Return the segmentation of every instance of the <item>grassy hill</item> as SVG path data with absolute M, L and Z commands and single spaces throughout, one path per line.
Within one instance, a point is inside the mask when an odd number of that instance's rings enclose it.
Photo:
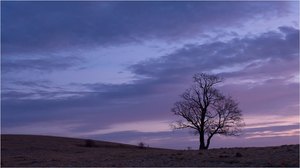
M 137 146 L 101 141 L 89 141 L 81 139 L 47 136 L 21 135 L 1 135 L 1 167 L 10 166 L 25 166 L 46 166 L 53 167 L 64 166 L 62 167 L 70 166 L 89 167 L 87 166 L 106 167 L 116 166 L 121 167 L 132 167 L 136 166 L 141 167 L 149 166 L 154 167 L 165 166 L 174 167 L 172 166 L 191 167 L 195 166 L 212 167 L 217 166 L 221 167 L 238 166 L 265 167 L 269 166 L 284 167 L 299 167 L 299 145 L 287 145 L 275 147 L 243 148 L 233 148 L 211 149 L 206 151 L 188 150 L 176 150 L 152 148 L 141 148 Z

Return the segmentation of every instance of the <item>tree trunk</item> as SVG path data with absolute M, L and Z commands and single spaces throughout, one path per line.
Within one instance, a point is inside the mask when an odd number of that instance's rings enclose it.
M 202 111 L 201 118 L 200 128 L 199 132 L 200 138 L 199 136 L 200 143 L 199 150 L 201 150 L 206 149 L 205 144 L 205 139 L 204 126 L 206 125 L 204 125 L 206 110 L 206 109 L 205 107 Z
M 206 145 L 206 149 L 208 149 L 210 144 L 211 137 L 208 137 Z
M 199 138 L 199 143 L 200 141 L 199 150 L 201 150 L 206 149 L 204 136 L 204 132 L 203 131 L 198 133 L 200 134 Z
M 204 103 L 205 107 L 201 109 L 202 111 L 201 115 L 200 128 L 199 132 L 200 138 L 200 143 L 199 150 L 201 150 L 206 149 L 205 144 L 205 139 L 204 135 L 205 137 L 204 128 L 205 115 L 207 111 L 207 107 L 205 101 Z

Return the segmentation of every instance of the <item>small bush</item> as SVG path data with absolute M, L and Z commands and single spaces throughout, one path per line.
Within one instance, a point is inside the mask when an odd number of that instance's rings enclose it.
M 95 141 L 88 139 L 89 140 L 85 140 L 85 147 L 96 147 Z
M 145 144 L 143 142 L 139 142 L 141 143 L 138 143 L 138 147 L 142 149 L 146 148 L 145 147 Z

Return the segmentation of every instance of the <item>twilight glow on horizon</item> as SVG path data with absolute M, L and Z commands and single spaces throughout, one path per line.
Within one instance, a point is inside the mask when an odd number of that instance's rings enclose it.
M 188 147 L 198 149 L 198 137 L 193 135 L 190 130 L 172 130 L 169 124 L 178 119 L 170 110 L 179 97 L 190 86 L 193 74 L 202 72 L 219 75 L 225 79 L 217 88 L 226 95 L 231 95 L 239 104 L 246 125 L 241 136 L 235 137 L 216 136 L 212 139 L 211 148 L 224 147 L 269 146 L 299 143 L 299 2 L 295 1 L 262 2 L 258 1 L 243 2 L 233 1 L 200 1 L 182 2 L 136 1 L 130 2 L 102 1 L 61 1 L 43 2 L 1 1 L 1 134 L 27 134 L 48 135 L 95 139 L 132 144 L 143 142 L 153 147 L 184 149 Z

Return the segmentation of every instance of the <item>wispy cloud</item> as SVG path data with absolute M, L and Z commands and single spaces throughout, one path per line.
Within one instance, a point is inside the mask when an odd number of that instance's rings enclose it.
M 84 136 L 93 138 L 128 142 L 147 141 L 160 146 L 185 147 L 194 144 L 199 140 L 186 132 L 171 131 L 168 122 L 176 118 L 170 113 L 170 109 L 179 96 L 190 84 L 193 73 L 206 72 L 221 75 L 226 81 L 218 87 L 225 94 L 231 95 L 237 100 L 246 120 L 245 135 L 239 139 L 216 137 L 216 146 L 224 144 L 233 145 L 253 144 L 268 145 L 267 141 L 272 139 L 273 144 L 280 144 L 282 139 L 288 144 L 296 140 L 299 111 L 299 16 L 298 2 L 122 2 L 7 2 L 2 2 L 2 40 L 1 126 L 4 133 L 36 133 L 57 135 Z M 173 144 L 168 144 L 171 137 Z
M 255 37 L 236 38 L 227 42 L 221 42 L 219 41 L 211 43 L 199 45 L 190 44 L 168 55 L 162 57 L 141 62 L 130 67 L 131 70 L 136 74 L 152 77 L 169 76 L 183 76 L 188 73 L 191 74 L 200 71 L 212 71 L 221 67 L 232 67 L 232 66 L 259 60 L 268 62 L 269 64 L 291 59 L 295 60 L 298 59 L 298 49 L 299 43 L 298 39 L 299 34 L 299 30 L 291 27 L 279 27 L 280 31 L 274 32 L 273 31 L 264 33 Z
M 299 128 L 297 129 L 293 129 L 285 131 L 263 131 L 248 133 L 246 137 L 246 139 L 257 138 L 275 137 L 280 137 L 295 136 L 299 136 L 300 134 L 300 130 Z
M 201 2 L 123 2 L 60 2 L 15 2 L 7 1 L 2 3 L 2 28 L 3 36 L 2 51 L 6 56 L 6 53 L 30 53 L 56 49 L 75 48 L 79 46 L 104 45 L 108 45 L 124 43 L 145 41 L 146 39 L 161 38 L 172 40 L 172 41 L 186 37 L 192 37 L 196 34 L 209 30 L 213 27 L 219 29 L 236 25 L 242 25 L 243 22 L 260 18 L 270 18 L 288 14 L 288 3 L 284 2 L 209 2 L 205 1 Z
M 50 121 L 52 122 L 46 121 L 38 121 L 40 122 L 29 123 L 31 124 L 26 124 L 18 126 L 13 126 L 9 128 L 1 130 L 3 134 L 24 134 L 25 131 L 27 133 L 25 134 L 40 135 L 51 135 L 72 137 L 80 137 L 74 130 L 79 127 L 83 126 L 83 124 L 81 124 L 75 121 Z
M 245 129 L 260 128 L 270 127 L 275 126 L 286 126 L 298 124 L 298 125 L 300 124 L 299 117 L 298 115 L 285 115 L 287 116 L 281 115 L 262 115 L 258 116 L 246 116 L 245 121 L 247 123 L 245 127 Z M 261 121 L 261 119 L 265 119 L 267 121 Z
M 125 123 L 114 124 L 109 126 L 105 129 L 101 129 L 89 132 L 83 133 L 83 135 L 93 135 L 91 136 L 106 134 L 120 132 L 130 131 L 134 131 L 143 133 L 160 132 L 171 131 L 171 129 L 169 125 L 170 121 L 164 120 L 159 120 L 155 121 L 137 121 L 133 122 Z
M 79 64 L 83 62 L 83 59 L 78 57 L 73 56 L 61 57 L 53 57 L 50 55 L 49 57 L 39 58 L 34 58 L 22 59 L 16 58 L 18 59 L 3 58 L 1 62 L 2 70 L 5 73 L 13 71 L 24 71 L 28 70 L 41 71 L 49 72 L 57 70 L 64 70 L 78 66 Z

